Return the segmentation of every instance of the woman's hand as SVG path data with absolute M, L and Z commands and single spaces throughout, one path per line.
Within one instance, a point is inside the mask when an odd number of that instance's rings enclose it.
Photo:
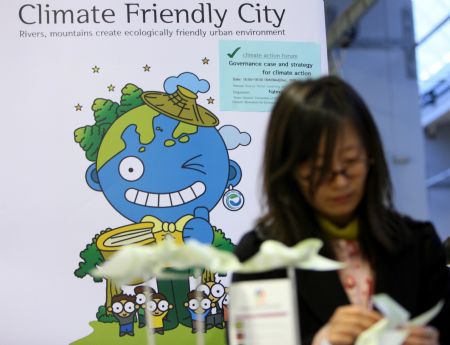
M 439 332 L 434 327 L 428 326 L 422 327 L 418 326 L 416 327 L 411 327 L 410 332 L 408 336 L 403 345 L 439 345 Z
M 327 326 L 327 339 L 331 345 L 349 345 L 353 344 L 358 336 L 364 331 L 382 318 L 381 314 L 373 310 L 357 305 L 348 305 L 346 306 L 342 306 L 336 309 Z M 406 345 L 414 345 L 412 343 Z

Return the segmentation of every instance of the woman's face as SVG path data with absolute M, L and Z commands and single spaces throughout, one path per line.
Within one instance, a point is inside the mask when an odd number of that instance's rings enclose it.
M 338 135 L 332 157 L 331 170 L 325 174 L 325 178 L 317 184 L 311 196 L 311 162 L 306 162 L 300 165 L 296 173 L 296 179 L 301 191 L 308 202 L 320 215 L 338 225 L 345 225 L 354 218 L 354 213 L 360 202 L 365 191 L 365 186 L 368 170 L 368 159 L 367 154 L 357 133 L 353 125 L 347 120 Z M 313 163 L 316 169 L 316 175 L 320 175 L 320 169 L 324 164 L 325 140 L 323 136 L 320 142 L 317 160 Z

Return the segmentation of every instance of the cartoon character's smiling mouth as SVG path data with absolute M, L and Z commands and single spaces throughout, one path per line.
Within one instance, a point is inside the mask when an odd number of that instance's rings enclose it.
M 198 181 L 190 186 L 182 190 L 169 193 L 163 193 L 159 194 L 155 193 L 150 193 L 131 188 L 126 191 L 125 196 L 126 200 L 135 204 L 152 207 L 170 207 L 179 205 L 187 203 L 201 196 L 207 190 L 203 182 Z

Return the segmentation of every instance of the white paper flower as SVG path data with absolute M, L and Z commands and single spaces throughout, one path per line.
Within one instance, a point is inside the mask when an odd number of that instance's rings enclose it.
M 323 244 L 321 240 L 317 239 L 307 239 L 300 242 L 296 245 L 292 247 L 288 247 L 278 241 L 268 240 L 263 243 L 258 253 L 245 262 L 238 271 L 244 273 L 251 273 L 271 270 L 279 268 L 294 267 L 302 269 L 323 271 L 330 270 L 335 270 L 343 268 L 344 264 L 324 257 L 319 255 L 319 251 Z
M 409 333 L 408 326 L 423 326 L 429 323 L 440 311 L 444 305 L 443 301 L 438 302 L 433 308 L 409 321 L 410 313 L 389 296 L 386 294 L 378 294 L 373 297 L 373 303 L 384 316 L 384 318 L 362 333 L 360 335 L 354 345 L 383 345 L 387 344 L 392 345 L 401 345 L 407 337 Z
M 157 276 L 163 278 L 177 278 L 176 273 L 164 271 L 168 268 L 179 270 L 184 270 L 190 268 L 208 269 L 213 272 L 224 273 L 234 271 L 241 266 L 239 261 L 234 254 L 194 241 L 190 241 L 182 246 L 177 244 L 173 241 L 167 240 L 157 245 L 143 246 L 127 246 L 121 249 L 104 264 L 93 271 L 93 276 L 104 277 L 114 280 L 118 284 L 126 284 L 137 279 L 146 280 L 152 277 Z

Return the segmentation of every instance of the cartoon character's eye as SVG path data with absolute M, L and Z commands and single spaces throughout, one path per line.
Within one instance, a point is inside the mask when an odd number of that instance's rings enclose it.
M 189 299 L 189 309 L 194 310 L 198 309 L 199 305 L 199 301 L 195 299 L 191 299 L 190 301 Z
M 199 291 L 203 292 L 208 296 L 210 294 L 210 290 L 208 286 L 204 284 L 202 284 L 198 286 L 196 290 Z
M 117 314 L 122 312 L 123 310 L 123 305 L 119 302 L 115 302 L 112 306 L 113 312 Z
M 137 304 L 144 304 L 146 302 L 146 298 L 144 294 L 137 294 L 136 296 L 136 300 Z
M 124 306 L 125 311 L 129 313 L 133 312 L 135 310 L 135 306 L 133 302 L 127 302 Z
M 202 155 L 198 155 L 189 159 L 181 165 L 183 169 L 188 169 L 197 171 L 205 175 L 206 175 L 205 166 L 202 162 Z M 180 140 L 181 142 L 181 137 Z
M 202 299 L 201 304 L 202 309 L 206 310 L 210 308 L 211 306 L 211 301 L 208 299 Z
M 163 300 L 158 303 L 158 308 L 162 311 L 167 311 L 169 306 L 168 302 L 164 300 Z
M 151 312 L 154 312 L 156 310 L 157 306 L 156 302 L 152 300 L 153 301 L 148 302 L 147 307 Z
M 163 132 L 163 129 L 162 128 L 158 126 L 157 128 L 156 126 L 156 131 Z
M 214 284 L 211 288 L 211 293 L 214 297 L 218 298 L 222 296 L 224 296 L 223 295 L 225 291 L 223 285 L 219 284 Z
M 126 180 L 131 181 L 135 181 L 137 180 L 143 175 L 144 171 L 144 165 L 140 159 L 136 157 L 131 156 L 123 159 L 120 163 L 119 168 L 119 172 L 122 177 Z

